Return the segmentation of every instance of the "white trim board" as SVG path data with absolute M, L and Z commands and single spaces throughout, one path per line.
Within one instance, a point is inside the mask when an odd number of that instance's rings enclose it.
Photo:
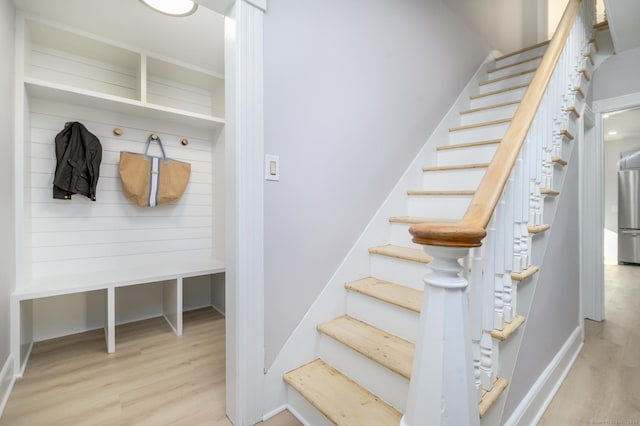
M 581 163 L 581 170 L 590 171 L 582 174 L 580 194 L 581 202 L 581 225 L 580 234 L 583 239 L 582 243 L 583 251 L 580 268 L 581 277 L 586 280 L 582 285 L 582 298 L 586 302 L 583 307 L 585 317 L 602 322 L 605 318 L 604 303 L 604 249 L 603 245 L 604 217 L 604 133 L 603 113 L 639 107 L 640 103 L 640 92 L 637 92 L 592 102 L 592 109 L 595 116 L 595 128 L 592 132 L 592 137 L 583 144 Z
M 14 384 L 16 379 L 16 375 L 14 371 L 14 363 L 12 358 L 12 354 L 9 354 L 0 373 L 0 417 L 1 417 L 5 408 L 12 390 Z
M 262 413 L 264 365 L 264 195 L 263 168 L 264 151 L 263 96 L 263 21 L 264 11 L 243 0 L 237 0 L 225 20 L 225 66 L 226 124 L 225 128 L 226 218 L 226 264 L 225 289 L 226 333 L 226 412 L 234 425 L 242 426 L 258 423 Z
M 576 327 L 559 351 L 537 380 L 506 422 L 504 426 L 527 425 L 533 425 L 538 423 L 573 365 L 583 346 L 580 327 Z

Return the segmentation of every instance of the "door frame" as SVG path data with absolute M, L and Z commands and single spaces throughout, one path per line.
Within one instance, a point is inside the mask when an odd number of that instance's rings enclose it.
M 581 278 L 582 308 L 584 317 L 598 321 L 605 320 L 604 293 L 605 289 L 604 280 L 604 154 L 604 129 L 603 114 L 626 109 L 640 107 L 640 92 L 594 101 L 592 105 L 594 114 L 595 130 L 587 133 L 582 151 L 581 172 Z
M 262 400 L 264 373 L 264 212 L 263 204 L 264 184 L 263 168 L 264 152 L 263 95 L 263 20 L 267 5 L 267 0 L 199 0 L 200 5 L 225 15 L 225 221 L 226 225 L 225 246 L 226 395 L 226 414 L 235 426 L 253 425 L 262 419 Z

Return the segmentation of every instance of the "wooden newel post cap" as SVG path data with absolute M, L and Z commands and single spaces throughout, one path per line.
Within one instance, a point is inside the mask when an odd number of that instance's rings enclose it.
M 486 231 L 483 227 L 463 224 L 429 223 L 422 223 L 411 226 L 409 231 L 413 237 L 412 241 L 417 244 L 425 245 L 451 247 L 478 247 L 482 245 L 482 240 L 486 235 Z

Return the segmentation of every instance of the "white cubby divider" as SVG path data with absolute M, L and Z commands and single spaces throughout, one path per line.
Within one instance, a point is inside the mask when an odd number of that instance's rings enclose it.
M 219 275 L 224 273 L 224 172 L 217 169 L 224 159 L 224 77 L 205 70 L 34 16 L 18 13 L 16 45 L 16 206 L 16 286 L 11 303 L 11 341 L 15 370 L 21 374 L 26 364 L 33 341 L 67 333 L 104 326 L 107 352 L 115 351 L 115 325 L 162 314 L 177 335 L 182 333 L 182 310 L 206 306 L 224 309 L 214 303 L 214 285 L 220 285 Z M 192 173 L 186 192 L 176 205 L 140 209 L 127 200 L 122 193 L 118 170 L 119 151 L 142 152 L 149 133 L 158 133 L 170 158 L 192 163 Z M 68 121 L 80 121 L 101 140 L 103 153 L 95 203 L 77 194 L 70 200 L 53 200 L 52 186 L 55 163 L 54 137 Z M 63 313 L 73 303 L 82 304 L 66 311 L 70 319 L 42 330 L 36 328 L 51 319 L 54 308 Z M 202 277 L 206 291 L 189 289 L 182 281 Z M 189 139 L 188 147 L 180 144 L 181 138 Z M 113 134 L 116 127 L 122 131 L 120 135 Z M 135 300 L 141 301 L 137 313 Z M 199 295 L 207 300 L 194 301 Z

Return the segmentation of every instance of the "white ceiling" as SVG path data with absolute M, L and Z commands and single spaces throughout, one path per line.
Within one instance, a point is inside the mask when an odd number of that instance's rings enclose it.
M 16 7 L 30 13 L 48 18 L 111 39 L 155 53 L 195 65 L 223 76 L 224 70 L 224 16 L 201 5 L 194 15 L 186 17 L 171 17 L 155 12 L 137 0 L 14 0 Z
M 606 14 L 615 50 L 619 52 L 630 49 L 640 47 L 640 1 L 636 0 L 604 0 Z
M 640 141 L 640 109 L 633 109 L 609 114 L 607 118 L 604 119 L 604 137 L 605 141 L 611 141 L 636 138 Z M 613 131 L 617 133 L 614 135 L 609 135 Z

